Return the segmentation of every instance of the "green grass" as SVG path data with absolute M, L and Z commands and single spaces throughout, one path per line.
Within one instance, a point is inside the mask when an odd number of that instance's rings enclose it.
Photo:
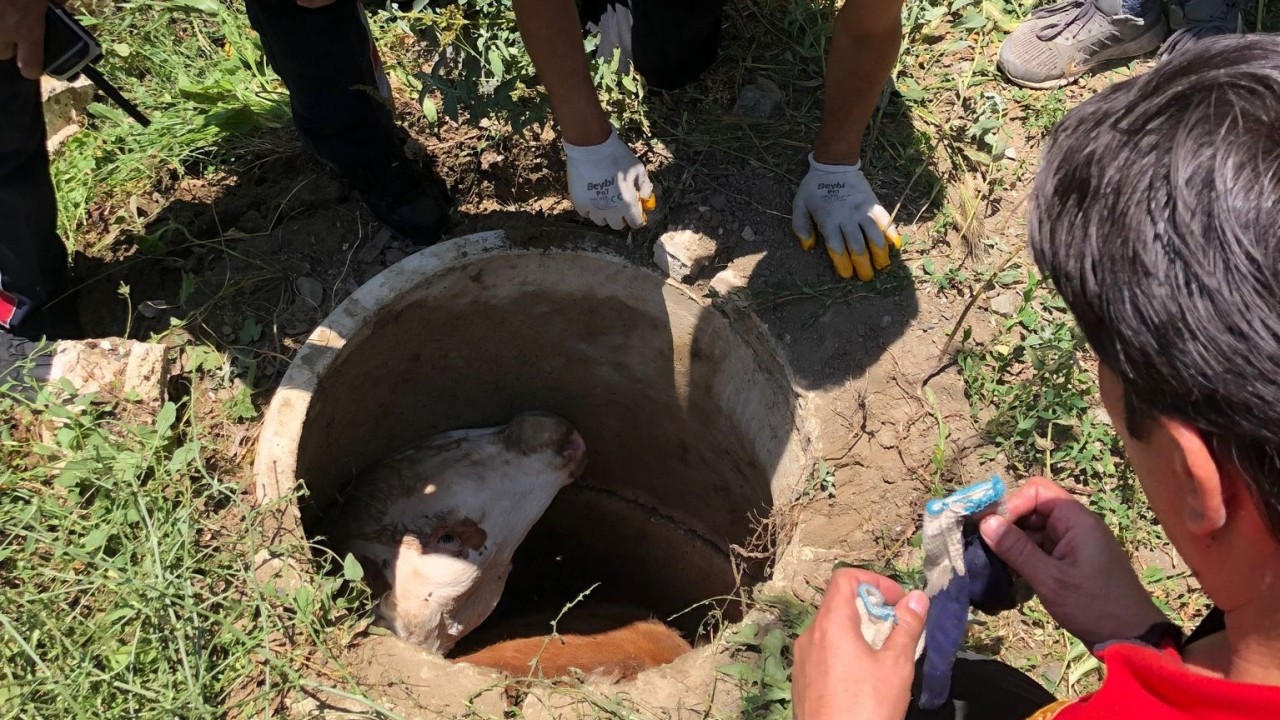
M 324 634 L 354 617 L 349 609 L 360 604 L 358 594 L 337 594 L 339 580 L 326 580 L 286 597 L 253 581 L 252 557 L 265 546 L 258 524 L 268 510 L 247 504 L 239 468 L 228 467 L 214 428 L 197 422 L 187 402 L 165 404 L 153 418 L 126 403 L 111 409 L 85 396 L 65 408 L 46 394 L 32 407 L 0 399 L 0 414 L 12 420 L 0 433 L 0 641 L 0 718 L 184 718 L 264 715 L 285 689 L 322 684 L 314 675 L 304 678 L 301 668 L 323 664 Z
M 70 247 L 99 252 L 105 249 L 81 247 L 81 238 L 92 207 L 101 208 L 90 227 L 96 236 L 115 228 L 141 229 L 141 220 L 130 208 L 130 199 L 188 173 L 200 175 L 220 167 L 234 166 L 237 157 L 252 144 L 254 131 L 288 125 L 287 99 L 276 79 L 267 73 L 260 47 L 250 30 L 241 3 L 224 0 L 129 0 L 111 3 L 107 21 L 84 20 L 105 50 L 99 69 L 148 115 L 153 125 L 143 129 L 112 104 L 91 104 L 89 128 L 71 138 L 51 166 L 59 200 L 60 231 Z

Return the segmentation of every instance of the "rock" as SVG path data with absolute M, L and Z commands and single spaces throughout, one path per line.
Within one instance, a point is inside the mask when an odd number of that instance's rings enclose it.
M 885 329 L 889 328 L 893 321 L 892 315 L 886 315 L 881 318 L 880 327 Z
M 117 339 L 99 339 L 85 341 L 62 341 L 58 343 L 50 373 L 50 382 L 68 381 L 77 394 L 102 393 L 121 395 L 136 395 L 141 403 L 158 407 L 165 399 L 168 374 L 168 356 L 164 345 Z
M 386 247 L 392 238 L 392 232 L 387 228 L 383 228 L 367 243 L 358 251 L 357 258 L 362 262 L 367 264 L 373 262 L 382 252 Z
M 306 299 L 298 298 L 280 320 L 281 327 L 285 334 L 291 336 L 308 335 L 315 325 L 314 318 L 316 314 L 316 310 Z
M 741 230 L 741 235 L 744 240 L 748 242 L 755 240 L 756 236 L 755 231 L 748 225 Z
M 70 137 L 81 129 L 80 120 L 95 92 L 95 88 L 87 78 L 83 76 L 70 83 L 45 76 L 41 80 L 43 111 L 45 117 L 47 145 L 49 152 L 53 153 Z
M 784 98 L 784 94 L 776 84 L 765 78 L 757 78 L 752 84 L 742 87 L 735 105 L 734 112 L 742 117 L 764 120 L 779 116 Z
M 387 250 L 384 256 L 387 265 L 392 265 L 399 262 L 409 255 L 408 253 L 401 249 L 393 247 Z
M 704 235 L 692 230 L 674 230 L 663 234 L 654 244 L 653 258 L 656 265 L 671 278 L 684 283 L 691 283 L 702 269 L 713 259 L 716 248 L 715 243 Z
M 300 297 L 316 309 L 320 309 L 324 296 L 324 291 L 322 286 L 316 279 L 304 276 L 296 279 L 295 283 L 295 287 Z
M 1008 293 L 991 298 L 989 305 L 992 312 L 1007 317 L 1011 317 L 1017 314 L 1017 299 L 1014 294 Z
M 718 192 L 713 194 L 709 200 L 709 204 L 714 210 L 723 211 L 727 208 L 727 199 L 724 193 Z
M 242 215 L 236 224 L 242 233 L 252 235 L 264 233 L 269 229 L 269 222 L 256 210 L 249 210 Z
M 729 295 L 734 291 L 746 287 L 747 283 L 747 279 L 740 276 L 734 269 L 726 268 L 715 275 L 710 282 L 710 286 L 719 296 L 724 297 Z

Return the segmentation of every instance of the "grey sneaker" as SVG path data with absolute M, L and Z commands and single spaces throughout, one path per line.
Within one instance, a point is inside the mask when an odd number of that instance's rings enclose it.
M 1092 68 L 1112 61 L 1140 56 L 1158 48 L 1165 36 L 1166 27 L 1160 3 L 1142 0 L 1141 17 L 1127 14 L 1122 0 L 1067 0 L 1058 4 L 1035 10 L 1028 19 L 1006 38 L 1000 50 L 998 66 L 1014 84 L 1035 89 L 1047 89 L 1067 84 Z
M 1242 0 L 1169 0 L 1169 22 L 1172 32 L 1161 48 L 1160 57 L 1164 59 L 1178 52 L 1199 39 L 1219 35 L 1243 33 Z

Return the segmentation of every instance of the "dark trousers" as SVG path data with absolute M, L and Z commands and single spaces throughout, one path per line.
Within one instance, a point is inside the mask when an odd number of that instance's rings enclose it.
M 411 195 L 419 186 L 396 135 L 386 82 L 359 0 L 338 0 L 328 7 L 312 10 L 298 6 L 294 0 L 245 0 L 250 21 L 262 40 L 267 59 L 289 90 L 296 125 L 306 144 L 360 190 L 375 193 L 392 200 Z M 67 283 L 66 249 L 56 233 L 56 204 L 45 147 L 45 129 L 38 82 L 22 79 L 13 60 L 0 62 L 0 327 L 23 335 L 39 335 L 43 329 L 38 310 L 65 291 Z
M 923 710 L 917 705 L 922 674 L 921 662 L 917 663 L 915 684 L 906 720 L 1025 720 L 1040 710 L 1056 701 L 1056 697 L 1030 677 L 1010 666 L 993 659 L 977 659 L 962 655 L 956 659 L 952 674 L 949 698 L 941 707 L 933 710 Z
M 14 60 L 0 61 L 0 328 L 18 328 L 32 309 L 52 299 L 64 290 L 67 264 L 66 250 L 56 232 L 56 204 L 45 144 L 45 128 L 39 83 L 22 78 Z
M 652 88 L 664 90 L 674 90 L 694 80 L 714 62 L 718 55 L 725 0 L 582 0 L 579 6 L 581 20 L 585 24 L 597 21 L 610 5 L 630 8 L 633 23 L 631 37 L 634 68 Z

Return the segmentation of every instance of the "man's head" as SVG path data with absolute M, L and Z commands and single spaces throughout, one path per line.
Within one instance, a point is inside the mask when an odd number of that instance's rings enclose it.
M 1205 40 L 1140 77 L 1113 86 L 1070 112 L 1054 132 L 1036 183 L 1029 232 L 1036 261 L 1064 297 L 1100 360 L 1102 397 L 1121 431 L 1131 462 L 1169 536 L 1212 594 L 1210 572 L 1224 560 L 1248 560 L 1223 551 L 1268 550 L 1273 558 L 1280 543 L 1280 36 L 1248 35 Z

